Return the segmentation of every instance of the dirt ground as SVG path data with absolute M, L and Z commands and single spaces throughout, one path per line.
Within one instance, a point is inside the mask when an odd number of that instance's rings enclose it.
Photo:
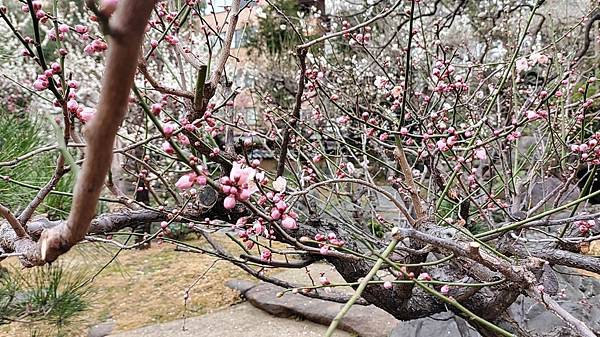
M 80 245 L 60 259 L 62 263 L 74 269 L 85 269 L 90 276 L 101 270 L 92 285 L 94 294 L 91 302 L 92 308 L 81 316 L 81 321 L 74 325 L 79 328 L 69 332 L 67 336 L 87 336 L 87 327 L 91 325 L 111 319 L 116 321 L 115 331 L 123 331 L 147 325 L 165 322 L 193 316 L 197 316 L 229 306 L 240 301 L 238 294 L 224 285 L 226 280 L 232 278 L 251 278 L 247 274 L 231 264 L 223 261 L 215 262 L 215 258 L 206 255 L 174 251 L 174 244 L 165 243 L 161 245 L 154 244 L 148 250 L 122 250 L 115 260 L 106 268 L 102 270 L 103 266 L 111 260 L 118 250 L 107 245 L 89 244 Z M 0 326 L 0 336 L 9 336 L 20 337 L 31 336 L 31 331 L 26 324 L 13 323 L 7 326 Z M 184 307 L 184 292 L 195 282 L 188 305 Z M 14 260 L 3 261 L 3 265 L 10 264 L 17 266 L 19 261 Z M 201 241 L 196 240 L 188 243 L 202 245 Z

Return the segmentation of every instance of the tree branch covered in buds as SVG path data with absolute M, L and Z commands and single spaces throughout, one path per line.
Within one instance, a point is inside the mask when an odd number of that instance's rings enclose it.
M 573 333 L 591 337 L 600 327 L 569 309 L 597 299 L 583 293 L 569 294 L 569 277 L 583 278 L 600 271 L 598 252 L 600 245 L 600 184 L 599 85 L 591 52 L 597 7 L 581 3 L 576 17 L 566 15 L 551 0 L 525 4 L 521 1 L 380 1 L 362 4 L 316 2 L 311 8 L 284 0 L 240 7 L 240 0 L 222 9 L 209 2 L 109 0 L 100 2 L 87 1 L 90 11 L 83 13 L 52 7 L 37 1 L 0 8 L 1 32 L 14 37 L 5 49 L 21 51 L 22 59 L 8 58 L 0 88 L 11 94 L 0 105 L 16 118 L 29 118 L 27 111 L 41 111 L 49 118 L 37 138 L 30 141 L 22 130 L 24 147 L 6 154 L 0 146 L 0 210 L 6 221 L 0 222 L 0 258 L 18 256 L 25 267 L 49 263 L 83 239 L 131 250 L 152 242 L 176 242 L 176 250 L 205 254 L 229 261 L 259 279 L 302 294 L 347 303 L 336 323 L 353 304 L 374 304 L 400 320 L 414 320 L 447 311 L 464 318 L 484 336 L 552 336 L 551 327 L 568 327 Z M 319 260 L 331 264 L 346 282 L 332 285 L 328 273 L 293 285 L 264 272 L 269 269 L 308 268 Z M 561 318 L 547 324 L 548 331 L 530 331 L 531 317 L 516 317 L 515 305 L 538 305 Z M 175 228 L 201 235 L 206 245 L 193 245 L 178 239 Z M 34 161 L 53 164 L 46 176 L 30 170 Z M 127 245 L 106 236 L 130 235 L 134 228 L 137 241 Z M 348 296 L 328 292 L 336 286 L 352 286 L 356 292 Z M 67 179 L 83 163 L 75 187 Z M 72 209 L 56 204 L 55 198 L 72 200 Z M 99 197 L 104 214 L 95 217 Z M 32 20 L 33 36 L 23 22 Z M 234 250 L 220 242 L 230 239 Z

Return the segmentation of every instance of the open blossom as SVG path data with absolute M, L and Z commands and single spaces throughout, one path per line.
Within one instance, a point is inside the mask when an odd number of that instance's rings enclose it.
M 264 249 L 261 254 L 261 260 L 266 261 L 270 261 L 272 256 L 271 251 L 267 249 Z
M 92 108 L 86 107 L 84 107 L 80 113 L 78 115 L 79 119 L 83 122 L 86 123 L 90 121 L 94 116 L 96 112 L 96 110 Z
M 94 53 L 99 53 L 104 51 L 108 49 L 108 45 L 103 41 L 99 39 L 95 39 L 97 40 L 94 40 L 89 44 L 85 46 L 84 51 L 86 54 L 91 55 L 89 56 L 96 54 Z
M 480 148 L 482 147 L 475 149 L 475 157 L 481 160 L 485 160 L 487 158 L 487 154 L 485 148 Z
M 282 176 L 280 176 L 274 181 L 273 182 L 273 189 L 278 192 L 284 192 L 286 189 L 287 184 L 287 180 Z
M 389 81 L 386 77 L 380 76 L 376 76 L 376 78 L 374 82 L 374 84 L 378 89 L 382 89 L 386 87 L 389 83 Z
M 549 58 L 547 55 L 540 53 L 534 53 L 532 54 L 531 54 L 529 59 L 535 64 L 540 64 L 544 65 L 548 64 L 549 60 Z
M 530 69 L 527 59 L 523 58 L 519 58 L 518 60 L 517 58 L 515 65 L 517 73 L 518 72 L 526 71 Z
M 224 201 L 224 207 L 227 209 L 233 209 L 237 200 L 243 201 L 248 200 L 251 195 L 258 190 L 258 188 L 255 182 L 255 177 L 258 179 L 264 179 L 263 174 L 257 174 L 256 169 L 248 166 L 243 166 L 239 162 L 234 162 L 231 169 L 229 177 L 225 176 L 220 179 L 221 187 L 222 191 L 226 194 L 228 194 Z
M 206 185 L 207 181 L 206 177 L 204 175 L 200 175 L 200 176 L 193 172 L 191 172 L 180 177 L 176 184 L 175 184 L 178 188 L 183 190 L 191 188 L 194 184 L 200 185 L 201 186 Z
M 403 88 L 400 86 L 395 86 L 391 91 L 391 95 L 395 98 L 397 98 L 401 96 L 403 92 Z

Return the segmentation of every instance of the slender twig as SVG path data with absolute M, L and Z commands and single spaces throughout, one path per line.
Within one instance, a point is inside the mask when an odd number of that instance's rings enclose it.
M 563 308 L 549 295 L 544 293 L 543 291 L 541 292 L 537 289 L 530 288 L 527 292 L 528 296 L 536 300 L 543 305 L 549 310 L 568 324 L 570 328 L 577 332 L 579 336 L 586 337 L 597 337 L 597 335 L 583 322 L 575 317 Z
M 363 292 L 371 280 L 379 270 L 383 264 L 384 259 L 380 257 L 376 262 L 369 272 L 362 280 L 352 296 L 348 302 L 344 305 L 340 311 L 335 317 L 330 324 L 326 332 L 325 337 L 331 337 L 335 331 L 338 325 L 350 309 L 355 302 L 360 298 Z M 382 254 L 382 257 L 386 257 L 390 255 L 394 250 L 399 241 L 394 237 Z
M 381 19 L 386 17 L 395 11 L 396 9 L 403 1 L 399 0 L 389 9 L 382 13 L 377 15 L 370 19 L 350 28 L 333 33 L 326 35 L 298 46 L 297 49 L 308 49 L 314 45 L 330 39 L 350 33 L 364 27 L 368 26 L 377 21 Z
M 224 43 L 223 44 L 215 67 L 212 74 L 209 82 L 211 83 L 212 87 L 216 87 L 220 80 L 225 70 L 225 66 L 230 55 L 230 51 L 235 31 L 236 31 L 240 8 L 240 0 L 233 0 L 230 10 L 231 15 L 228 22 L 228 27 Z

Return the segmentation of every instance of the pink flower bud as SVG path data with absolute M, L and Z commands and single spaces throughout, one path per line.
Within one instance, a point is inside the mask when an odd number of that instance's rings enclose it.
M 76 113 L 78 109 L 78 104 L 76 100 L 72 99 L 70 99 L 67 103 L 67 107 L 68 111 L 72 113 Z
M 391 289 L 392 287 L 392 283 L 390 281 L 386 281 L 383 283 L 383 287 L 386 289 Z
M 175 151 L 171 144 L 167 141 L 164 141 L 162 145 L 162 150 L 168 154 L 173 154 Z
M 102 0 L 100 5 L 100 9 L 103 14 L 107 16 L 109 16 L 113 14 L 118 4 L 119 0 Z
M 296 220 L 289 216 L 285 216 L 281 223 L 282 226 L 287 229 L 292 230 L 296 229 L 298 228 Z
M 283 200 L 279 200 L 276 204 L 277 209 L 282 212 L 286 210 L 287 209 L 287 205 Z
M 47 80 L 46 81 L 40 80 L 39 79 L 35 81 L 34 80 L 33 87 L 36 91 L 41 91 L 47 89 L 49 84 Z
M 69 28 L 70 29 L 68 25 L 63 23 L 58 26 L 58 31 L 61 33 L 65 33 L 69 32 Z
M 281 214 L 279 210 L 277 208 L 273 208 L 271 212 L 271 217 L 276 220 L 280 219 L 281 218 Z
M 160 103 L 155 103 L 151 105 L 151 110 L 154 115 L 159 115 L 161 113 L 162 109 L 162 104 Z
M 201 186 L 203 186 L 207 184 L 207 179 L 206 177 L 201 175 L 196 178 L 196 183 Z
M 240 192 L 239 197 L 239 199 L 243 201 L 244 201 L 248 200 L 251 194 L 249 190 L 248 189 L 244 189 Z
M 182 190 L 188 189 L 192 187 L 194 183 L 194 176 L 196 176 L 192 173 L 181 176 L 175 184 L 175 186 L 178 188 Z
M 82 122 L 86 123 L 88 122 L 94 117 L 96 110 L 92 108 L 86 107 L 84 107 L 82 111 L 79 114 L 79 118 Z
M 235 196 L 230 194 L 230 195 L 225 198 L 224 201 L 224 208 L 227 209 L 232 209 L 235 207 L 236 203 L 236 201 Z
M 42 1 L 36 0 L 37 1 L 32 1 L 32 6 L 34 10 L 34 11 L 38 11 L 42 9 L 43 4 Z
M 324 245 L 320 247 L 320 254 L 325 255 L 327 255 L 329 251 L 329 247 Z
M 173 133 L 175 129 L 175 125 L 172 123 L 170 122 L 163 125 L 163 130 L 165 137 L 170 137 Z
M 272 256 L 271 251 L 267 249 L 264 249 L 261 254 L 261 260 L 266 261 L 270 261 Z
M 418 279 L 426 281 L 430 281 L 432 280 L 431 276 L 427 273 L 421 273 L 418 278 Z
M 75 26 L 75 31 L 80 34 L 83 34 L 88 32 L 89 30 L 90 29 L 86 26 L 78 24 L 78 25 Z

